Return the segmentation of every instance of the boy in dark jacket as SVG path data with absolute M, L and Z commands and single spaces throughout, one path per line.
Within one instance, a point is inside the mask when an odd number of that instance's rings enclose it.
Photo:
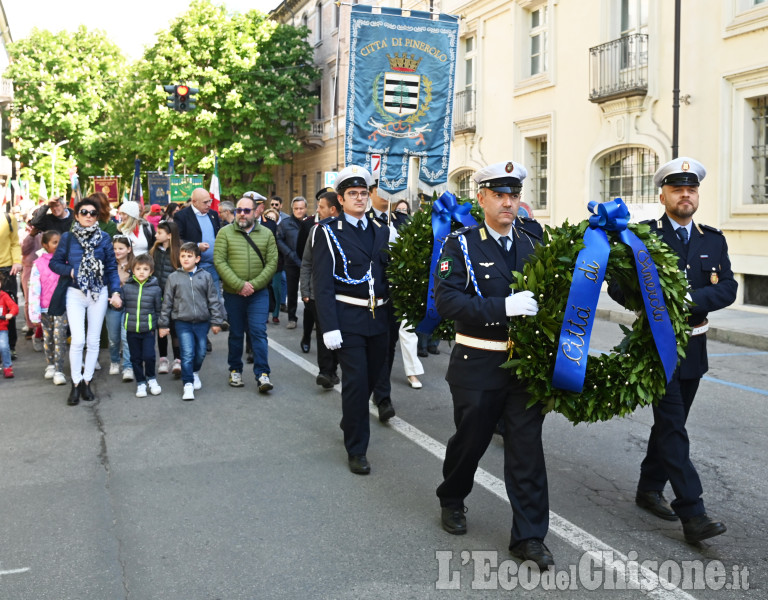
M 202 387 L 199 374 L 206 352 L 206 337 L 210 328 L 214 334 L 220 333 L 223 320 L 222 305 L 211 274 L 198 266 L 201 259 L 201 251 L 193 241 L 182 244 L 180 251 L 180 262 L 182 267 L 169 276 L 165 287 L 159 323 L 159 335 L 163 337 L 169 334 L 169 321 L 174 320 L 181 351 L 182 380 L 184 385 L 182 399 L 188 401 L 195 400 L 194 391 Z
M 147 387 L 152 395 L 159 395 L 162 390 L 155 377 L 155 331 L 162 306 L 162 290 L 153 274 L 154 268 L 154 260 L 149 254 L 141 254 L 135 258 L 132 267 L 132 275 L 124 285 L 122 293 L 125 310 L 124 317 L 124 325 L 137 387 L 136 397 L 142 398 L 147 396 Z

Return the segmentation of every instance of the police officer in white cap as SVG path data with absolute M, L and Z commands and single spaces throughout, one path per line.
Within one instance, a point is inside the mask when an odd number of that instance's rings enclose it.
M 699 204 L 699 187 L 707 172 L 701 163 L 691 157 L 680 157 L 662 165 L 654 175 L 654 184 L 662 189 L 659 197 L 666 213 L 658 220 L 649 222 L 653 231 L 679 255 L 678 267 L 686 273 L 693 307 L 689 320 L 692 330 L 686 352 L 667 387 L 665 395 L 653 409 L 654 419 L 636 493 L 636 504 L 660 518 L 672 521 L 681 519 L 686 542 L 697 542 L 726 532 L 725 525 L 706 516 L 700 479 L 690 459 L 686 421 L 701 378 L 708 369 L 706 345 L 707 317 L 709 312 L 727 307 L 735 301 L 737 286 L 731 269 L 726 240 L 721 230 L 692 221 Z M 676 497 L 670 505 L 662 495 L 668 480 Z M 610 296 L 622 302 L 619 288 L 614 284 L 609 287 Z
M 347 166 L 339 174 L 334 185 L 344 211 L 341 216 L 324 221 L 316 233 L 313 251 L 312 285 L 318 310 L 318 320 L 325 345 L 331 350 L 336 350 L 342 373 L 342 427 L 350 471 L 363 476 L 371 472 L 366 453 L 370 435 L 368 404 L 377 377 L 386 361 L 388 326 L 388 311 L 383 308 L 388 301 L 388 285 L 385 271 L 388 261 L 389 228 L 377 219 L 371 219 L 366 213 L 372 179 L 368 170 L 358 166 Z
M 541 239 L 542 228 L 535 220 L 518 217 L 522 185 L 527 173 L 523 166 L 512 160 L 491 165 L 477 172 L 474 178 L 479 187 L 477 198 L 486 218 L 479 226 L 457 230 L 448 237 L 435 273 L 435 296 L 437 309 L 443 318 L 455 320 L 456 342 L 453 348 L 446 378 L 450 386 L 454 407 L 456 434 L 448 441 L 443 468 L 444 481 L 436 490 L 440 501 L 442 527 L 451 534 L 465 534 L 467 528 L 463 502 L 471 491 L 478 464 L 489 444 L 500 420 L 504 426 L 505 485 L 513 513 L 513 522 L 509 549 L 517 558 L 534 561 L 542 571 L 555 563 L 543 540 L 548 532 L 549 502 L 541 432 L 544 419 L 540 405 L 526 409 L 530 396 L 512 370 L 502 368 L 508 357 L 508 320 L 536 315 L 539 307 L 530 290 L 511 294 L 512 272 L 522 270 L 524 263 Z

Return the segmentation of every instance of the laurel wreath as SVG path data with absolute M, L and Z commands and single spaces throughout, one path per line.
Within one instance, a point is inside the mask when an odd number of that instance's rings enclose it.
M 514 272 L 516 290 L 532 290 L 540 308 L 536 317 L 510 319 L 509 335 L 514 345 L 512 357 L 505 365 L 526 383 L 531 396 L 529 407 L 541 402 L 544 412 L 554 411 L 561 413 L 572 423 L 597 422 L 628 415 L 639 406 L 649 405 L 663 396 L 666 386 L 666 378 L 643 306 L 643 302 L 631 249 L 619 241 L 617 232 L 607 232 L 611 247 L 605 281 L 616 281 L 625 298 L 625 307 L 638 315 L 631 328 L 621 326 L 626 337 L 609 354 L 589 355 L 583 391 L 579 394 L 553 388 L 552 379 L 560 330 L 577 255 L 584 246 L 582 239 L 589 222 L 584 221 L 577 225 L 566 224 L 557 228 L 546 227 L 542 243 L 525 265 L 522 273 Z M 686 299 L 687 285 L 685 276 L 677 267 L 677 255 L 652 232 L 647 224 L 628 226 L 646 246 L 658 270 L 660 285 L 675 334 L 679 356 L 683 357 L 689 334 L 686 319 L 689 309 Z
M 428 292 L 431 261 L 433 246 L 433 236 L 431 220 L 432 210 L 431 204 L 426 204 L 422 210 L 415 213 L 410 222 L 398 231 L 399 237 L 389 250 L 390 260 L 387 273 L 390 284 L 390 296 L 396 314 L 399 320 L 406 323 L 409 327 L 415 327 L 426 317 L 426 300 Z M 432 333 L 435 339 L 453 340 L 455 334 L 453 321 L 443 320 Z M 483 222 L 483 211 L 475 201 L 471 213 L 477 222 Z M 452 231 L 462 227 L 459 223 L 452 223 Z M 466 198 L 459 203 L 470 202 Z

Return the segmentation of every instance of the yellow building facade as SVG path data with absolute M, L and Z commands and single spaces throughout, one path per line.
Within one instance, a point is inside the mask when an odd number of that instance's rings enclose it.
M 588 202 L 623 197 L 636 220 L 658 217 L 663 213 L 651 178 L 657 167 L 677 155 L 691 155 L 704 164 L 709 172 L 700 189 L 701 201 L 695 220 L 723 229 L 728 240 L 732 265 L 740 284 L 737 304 L 768 308 L 768 7 L 768 0 L 679 0 L 680 13 L 678 133 L 674 136 L 675 0 L 441 0 L 433 9 L 461 16 L 449 189 L 461 196 L 475 196 L 471 175 L 486 164 L 512 158 L 529 169 L 522 196 L 540 222 L 553 225 L 585 219 Z M 349 6 L 302 0 L 287 0 L 272 13 L 278 21 L 308 25 L 322 79 L 317 83 L 321 99 L 310 132 L 303 137 L 305 150 L 275 172 L 275 190 L 279 195 L 313 197 L 327 173 L 343 168 L 344 124 L 349 37 Z M 426 9 L 423 2 L 403 4 L 405 8 Z M 415 203 L 418 189 L 413 185 L 410 196 Z

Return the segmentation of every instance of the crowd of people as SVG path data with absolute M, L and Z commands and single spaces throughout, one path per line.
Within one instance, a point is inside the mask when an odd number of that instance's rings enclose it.
M 419 359 L 439 351 L 435 340 L 414 333 L 396 318 L 389 295 L 387 250 L 410 215 L 407 201 L 392 204 L 378 193 L 378 183 L 364 167 L 352 165 L 339 172 L 334 187 L 317 191 L 315 216 L 307 216 L 308 202 L 302 195 L 292 199 L 287 214 L 281 198 L 247 191 L 236 203 L 222 202 L 217 213 L 207 190 L 195 188 L 187 206 L 150 207 L 146 217 L 137 202 L 122 202 L 113 221 L 106 196 L 93 194 L 69 209 L 62 199 L 54 199 L 31 215 L 21 244 L 17 219 L 0 219 L 0 350 L 5 378 L 13 378 L 12 360 L 16 350 L 17 278 L 22 282 L 27 337 L 39 336 L 46 363 L 43 376 L 59 386 L 67 383 L 64 360 L 69 335 L 69 405 L 95 399 L 91 383 L 97 368 L 103 326 L 109 341 L 110 374 L 136 383 L 136 397 L 163 393 L 156 375 L 171 372 L 182 380 L 182 399 L 189 402 L 202 387 L 200 372 L 211 343 L 208 334 L 228 330 L 228 385 L 243 388 L 245 363 L 251 363 L 259 393 L 272 391 L 268 351 L 268 328 L 280 325 L 279 312 L 286 312 L 286 329 L 299 329 L 298 300 L 304 304 L 299 347 L 309 354 L 315 330 L 319 386 L 328 390 L 341 383 L 343 440 L 351 473 L 364 476 L 372 472 L 367 456 L 370 434 L 369 401 L 373 399 L 382 423 L 394 418 L 391 382 L 396 342 L 400 342 L 408 385 L 419 390 L 424 369 Z M 548 487 L 542 440 L 543 412 L 527 405 L 531 395 L 513 370 L 500 368 L 508 356 L 508 321 L 537 315 L 538 305 L 531 291 L 510 292 L 514 277 L 541 241 L 542 228 L 535 220 L 517 215 L 526 168 L 512 160 L 486 166 L 474 175 L 485 220 L 476 227 L 459 229 L 448 236 L 435 272 L 434 298 L 440 315 L 455 322 L 456 335 L 446 376 L 454 405 L 455 434 L 448 441 L 438 495 L 442 528 L 454 536 L 467 533 L 466 504 L 479 463 L 496 431 L 504 440 L 504 478 L 513 516 L 509 551 L 547 570 L 555 561 L 544 541 L 549 525 Z M 706 170 L 692 158 L 678 158 L 662 166 L 654 176 L 665 215 L 650 225 L 678 255 L 680 268 L 686 271 L 695 308 L 689 320 L 692 331 L 686 354 L 654 410 L 654 421 L 636 495 L 637 505 L 664 520 L 681 520 L 686 541 L 697 542 L 722 534 L 726 526 L 706 515 L 699 476 L 690 460 L 686 421 L 700 380 L 707 368 L 706 345 L 707 313 L 733 303 L 737 291 L 722 231 L 692 222 Z M 676 497 L 670 505 L 662 495 L 668 480 Z M 608 290 L 621 303 L 619 289 Z

